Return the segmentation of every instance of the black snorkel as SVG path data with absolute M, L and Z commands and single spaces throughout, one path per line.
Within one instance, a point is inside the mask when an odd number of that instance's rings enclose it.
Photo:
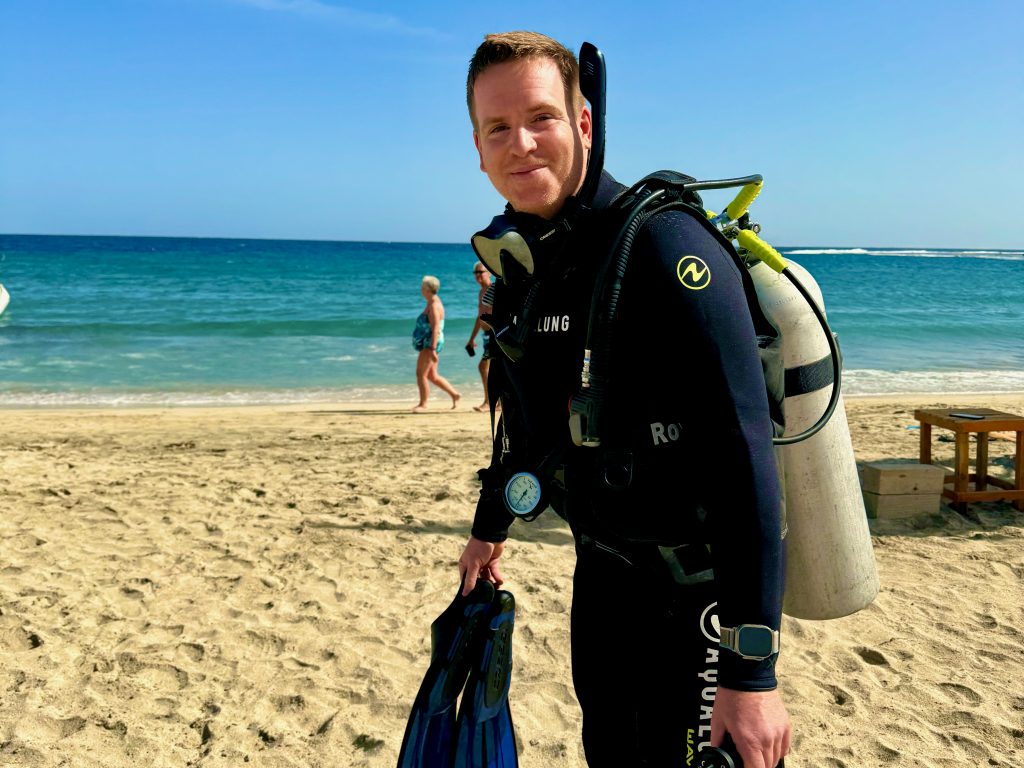
M 548 220 L 536 215 L 514 211 L 509 205 L 503 214 L 494 218 L 488 227 L 472 236 L 471 244 L 479 259 L 489 271 L 507 285 L 525 287 L 525 294 L 516 317 L 491 317 L 496 342 L 506 356 L 515 363 L 525 354 L 525 343 L 539 286 L 538 278 L 559 265 L 571 233 L 591 208 L 603 169 L 605 146 L 606 75 L 603 55 L 592 43 L 584 42 L 579 53 L 580 91 L 590 104 L 592 137 L 585 176 L 578 193 L 568 199 L 554 219 Z
M 583 42 L 579 55 L 580 77 L 580 90 L 591 106 L 592 128 L 592 143 L 587 166 L 587 172 L 577 197 L 578 205 L 589 208 L 592 204 L 604 166 L 606 126 L 606 73 L 604 57 L 600 50 L 588 42 Z

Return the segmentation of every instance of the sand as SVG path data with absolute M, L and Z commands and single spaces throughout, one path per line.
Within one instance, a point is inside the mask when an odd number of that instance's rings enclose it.
M 394 766 L 411 702 L 427 663 L 429 623 L 454 595 L 457 563 L 477 493 L 476 471 L 487 452 L 488 418 L 469 409 L 412 416 L 397 405 L 340 407 L 130 410 L 0 410 L 0 766 L 305 766 Z M 1024 766 L 1024 514 L 996 502 L 972 506 L 969 518 L 950 510 L 894 523 L 873 523 L 873 540 L 883 589 L 874 604 L 856 615 L 827 623 L 786 619 L 779 673 L 795 728 L 790 766 L 818 768 Z M 584 765 L 569 670 L 568 626 L 573 550 L 567 528 L 550 513 L 531 525 L 517 525 L 504 570 L 518 602 L 512 705 L 524 768 Z M 912 415 L 914 406 L 988 406 L 1024 414 L 1023 395 L 847 399 L 846 406 L 858 461 L 916 460 L 918 435 Z M 996 469 L 1007 474 L 1012 441 L 995 440 L 990 453 Z M 936 459 L 949 461 L 953 448 L 936 434 Z

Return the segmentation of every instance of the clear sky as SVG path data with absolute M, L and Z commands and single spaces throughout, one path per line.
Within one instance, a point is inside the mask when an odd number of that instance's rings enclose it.
M 576 51 L 588 39 L 605 52 L 609 83 L 607 169 L 627 184 L 654 169 L 671 168 L 704 178 L 763 173 L 766 188 L 752 210 L 768 240 L 779 245 L 1024 248 L 1024 3 L 1020 0 L 806 2 L 649 0 L 637 3 L 563 0 L 512 2 L 321 0 L 1 0 L 0 5 L 0 232 L 463 242 L 501 209 L 502 202 L 479 171 L 464 102 L 465 66 L 484 33 L 529 28 L 552 35 Z

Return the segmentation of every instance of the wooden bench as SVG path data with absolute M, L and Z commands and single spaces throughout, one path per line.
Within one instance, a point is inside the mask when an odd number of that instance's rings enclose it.
M 963 514 L 968 503 L 982 501 L 1010 500 L 1016 509 L 1024 511 L 1024 417 L 986 408 L 967 407 L 947 409 L 917 409 L 913 415 L 920 423 L 920 464 L 931 464 L 931 438 L 933 426 L 952 431 L 955 436 L 955 462 L 954 473 L 945 477 L 945 482 L 953 486 L 943 488 L 943 496 L 951 500 L 953 508 Z M 1015 432 L 1014 477 L 1013 482 L 988 475 L 988 441 L 990 432 Z M 969 470 L 969 435 L 977 434 L 976 470 L 973 474 Z M 953 414 L 969 414 L 982 417 L 974 419 Z M 968 489 L 973 481 L 974 490 Z

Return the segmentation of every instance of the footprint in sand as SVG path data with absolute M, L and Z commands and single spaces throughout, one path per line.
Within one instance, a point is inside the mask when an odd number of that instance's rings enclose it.
M 247 630 L 244 638 L 244 642 L 261 656 L 267 656 L 278 657 L 285 649 L 288 643 L 284 639 L 272 633 L 261 631 L 251 630 Z
M 838 686 L 816 682 L 818 686 L 832 697 L 832 702 L 838 706 L 849 710 L 840 713 L 846 715 L 852 713 L 854 702 L 854 696 L 848 691 Z
M 863 647 L 854 648 L 854 652 L 866 663 L 873 666 L 888 665 L 889 663 L 887 659 L 883 654 L 876 650 Z
M 982 696 L 972 689 L 963 685 L 952 683 L 940 683 L 939 687 L 949 700 L 955 704 L 971 706 L 978 706 L 982 701 Z
M 303 710 L 306 706 L 306 702 L 303 696 L 297 694 L 288 696 L 278 696 L 273 698 L 274 706 L 277 711 L 282 713 L 286 712 Z
M 193 662 L 199 662 L 205 657 L 205 649 L 202 645 L 194 643 L 182 643 L 177 648 L 178 652 L 185 656 Z
M 181 669 L 170 664 L 161 664 L 144 662 L 131 653 L 122 653 L 117 655 L 117 663 L 123 673 L 152 692 L 167 691 L 178 691 L 188 687 L 190 683 L 188 673 Z
M 25 651 L 33 650 L 43 645 L 43 640 L 39 635 L 29 630 L 19 627 L 6 628 L 0 628 L 0 651 L 10 652 Z
M 898 749 L 889 746 L 876 739 L 872 747 L 878 760 L 878 764 L 893 763 L 897 762 L 902 756 L 902 752 Z
M 983 628 L 991 630 L 991 629 L 995 629 L 999 626 L 999 622 L 992 616 L 987 614 L 977 613 L 975 615 L 978 622 Z
M 87 721 L 81 717 L 72 717 L 64 719 L 58 719 L 40 715 L 27 717 L 19 726 L 27 725 L 26 730 L 32 733 L 35 741 L 44 738 L 51 740 L 63 739 L 73 735 L 86 727 Z

